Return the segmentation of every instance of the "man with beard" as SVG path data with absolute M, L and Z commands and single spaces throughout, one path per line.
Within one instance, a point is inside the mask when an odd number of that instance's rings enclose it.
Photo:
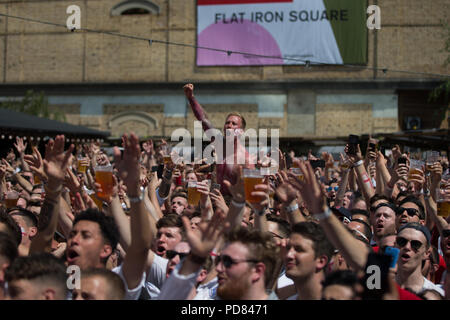
M 425 278 L 422 274 L 422 262 L 430 253 L 429 251 L 431 235 L 428 229 L 419 223 L 413 222 L 401 227 L 398 231 L 396 241 L 396 247 L 400 249 L 398 264 L 398 269 L 396 277 L 396 281 L 400 286 L 418 294 L 422 293 L 424 290 L 431 289 L 438 291 L 443 297 L 445 294 L 441 288 Z
M 277 299 L 274 293 L 269 292 L 268 286 L 271 283 L 278 256 L 278 248 L 273 241 L 270 234 L 247 228 L 239 227 L 227 234 L 224 247 L 216 258 L 216 269 L 218 277 L 217 297 L 224 300 L 254 300 Z M 176 267 L 162 289 L 159 299 L 166 300 L 174 300 L 185 299 L 195 285 L 197 275 L 202 265 L 216 244 L 225 227 L 224 218 L 215 214 L 205 228 L 201 228 L 200 234 L 189 228 L 189 220 L 183 216 L 186 231 L 186 235 L 191 247 L 191 251 L 188 257 Z

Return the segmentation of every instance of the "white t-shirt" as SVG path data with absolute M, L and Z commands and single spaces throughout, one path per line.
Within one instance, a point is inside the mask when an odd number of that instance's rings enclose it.
M 216 277 L 210 281 L 205 284 L 202 284 L 197 287 L 197 293 L 193 300 L 215 300 L 217 296 L 218 278 Z
M 127 283 L 123 274 L 122 267 L 122 263 L 121 265 L 111 270 L 115 273 L 118 274 L 124 283 L 125 287 L 125 296 L 124 300 L 138 300 L 141 293 L 141 291 L 144 286 L 146 276 L 145 272 L 143 273 L 141 281 L 137 287 L 133 289 L 129 289 Z
M 160 293 L 160 289 L 161 289 L 166 279 L 166 273 L 168 262 L 169 260 L 161 257 L 155 254 L 154 253 L 154 257 L 152 265 L 147 271 L 147 276 L 145 280 L 145 289 L 147 290 L 148 294 L 151 298 L 151 299 L 155 299 Z
M 445 293 L 443 289 L 438 285 L 435 284 L 424 277 L 424 283 L 422 287 L 421 292 L 418 293 L 420 293 L 426 290 L 435 290 L 440 293 L 442 297 L 445 297 Z
M 277 288 L 280 289 L 284 287 L 286 287 L 294 284 L 293 280 L 287 277 L 284 271 L 278 278 L 277 284 Z

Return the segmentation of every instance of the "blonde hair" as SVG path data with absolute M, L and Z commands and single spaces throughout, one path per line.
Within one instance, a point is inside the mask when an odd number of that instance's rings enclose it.
M 242 123 L 241 129 L 245 129 L 246 125 L 246 121 L 242 114 L 236 111 L 232 111 L 234 112 L 229 113 L 226 118 L 227 119 L 231 116 L 236 116 L 240 118 Z

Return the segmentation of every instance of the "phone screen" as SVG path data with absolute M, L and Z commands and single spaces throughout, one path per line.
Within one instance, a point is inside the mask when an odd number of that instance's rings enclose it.
M 391 257 L 391 261 L 390 268 L 395 268 L 395 267 L 397 263 L 398 258 L 400 250 L 398 248 L 392 247 L 386 247 L 386 248 L 384 251 L 385 254 Z
M 359 143 L 359 137 L 356 135 L 349 135 L 348 142 L 348 154 L 353 155 L 355 155 L 357 151 L 357 146 Z
M 403 157 L 399 157 L 401 158 L 398 158 L 398 164 L 406 164 L 407 163 L 407 159 Z
M 376 152 L 376 144 L 372 143 L 369 143 L 369 150 L 373 152 Z
M 160 164 L 158 167 L 157 172 L 158 179 L 161 179 L 163 175 L 164 169 L 164 164 Z

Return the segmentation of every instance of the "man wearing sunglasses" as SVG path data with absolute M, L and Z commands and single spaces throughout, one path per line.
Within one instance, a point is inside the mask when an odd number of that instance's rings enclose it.
M 412 196 L 408 196 L 402 200 L 398 205 L 396 212 L 396 221 L 395 219 L 396 227 L 397 231 L 404 225 L 411 222 L 415 222 L 419 223 L 423 225 L 425 224 L 425 213 L 424 208 L 422 204 L 416 197 Z
M 225 238 L 225 245 L 215 260 L 216 269 L 218 276 L 217 298 L 224 300 L 256 300 L 277 299 L 276 295 L 268 288 L 273 281 L 274 273 L 279 253 L 277 247 L 268 233 L 263 233 L 254 229 L 240 227 L 228 233 Z M 217 242 L 217 233 L 207 233 L 214 228 L 223 228 L 223 223 L 212 221 L 208 223 L 213 227 L 204 230 L 202 236 L 196 236 L 192 231 L 187 230 L 189 240 L 191 247 L 191 253 L 172 273 L 161 290 L 159 299 L 168 300 L 178 300 L 186 298 L 194 285 L 201 266 L 205 261 L 206 256 Z M 214 215 L 213 220 L 218 218 Z
M 443 296 L 445 295 L 443 289 L 439 286 L 426 279 L 422 274 L 422 261 L 429 255 L 429 251 L 431 235 L 428 229 L 424 226 L 416 222 L 411 222 L 401 227 L 398 231 L 396 239 L 396 247 L 400 249 L 398 264 L 398 269 L 396 277 L 396 281 L 402 288 L 406 288 L 419 295 L 423 290 L 431 289 L 436 290 Z

